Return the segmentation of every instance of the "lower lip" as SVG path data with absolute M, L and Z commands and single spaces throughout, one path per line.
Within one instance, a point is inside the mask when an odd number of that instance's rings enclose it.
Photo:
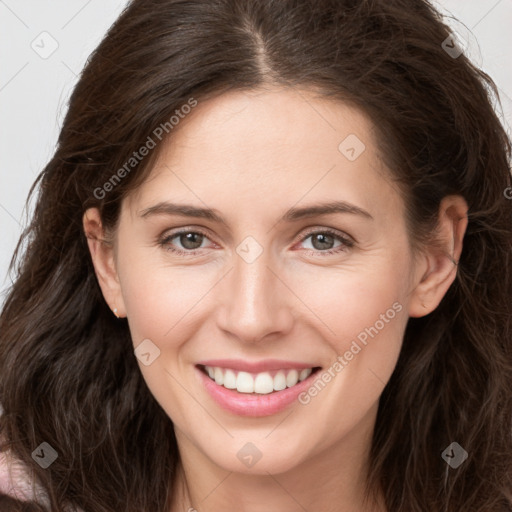
M 210 396 L 223 408 L 228 411 L 241 416 L 267 416 L 275 414 L 282 411 L 296 400 L 299 394 L 307 389 L 312 383 L 317 376 L 318 370 L 313 373 L 304 380 L 289 388 L 279 391 L 266 394 L 256 394 L 240 393 L 235 390 L 228 389 L 218 384 L 208 376 L 200 369 L 196 367 L 199 377 Z

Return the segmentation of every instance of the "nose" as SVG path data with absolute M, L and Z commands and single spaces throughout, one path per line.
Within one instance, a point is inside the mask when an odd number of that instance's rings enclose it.
M 251 344 L 257 343 L 267 338 L 281 338 L 292 328 L 293 322 L 292 306 L 291 302 L 293 295 L 284 283 L 284 276 L 280 276 L 278 271 L 274 270 L 269 251 L 263 250 L 261 255 L 251 262 L 247 261 L 235 252 L 233 260 L 233 267 L 221 284 L 221 303 L 217 310 L 218 326 L 224 331 L 234 337 L 240 342 Z

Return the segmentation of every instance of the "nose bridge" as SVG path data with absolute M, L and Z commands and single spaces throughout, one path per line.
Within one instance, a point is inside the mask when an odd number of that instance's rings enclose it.
M 222 328 L 238 337 L 240 341 L 255 342 L 270 334 L 287 328 L 291 313 L 286 311 L 285 303 L 286 299 L 282 284 L 271 269 L 273 267 L 271 251 L 265 248 L 252 237 L 247 237 L 238 245 L 234 254 L 232 271 L 229 276 L 224 288 L 225 295 L 222 301 L 225 307 L 222 324 Z

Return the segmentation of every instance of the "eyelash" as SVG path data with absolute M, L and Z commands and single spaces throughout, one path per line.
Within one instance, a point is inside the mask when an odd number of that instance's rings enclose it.
M 324 251 L 316 250 L 307 250 L 308 254 L 320 255 L 320 257 L 329 256 L 333 254 L 341 253 L 354 246 L 354 242 L 347 237 L 340 234 L 332 229 L 327 228 L 320 230 L 318 229 L 307 232 L 299 242 L 303 242 L 312 235 L 319 234 L 328 234 L 333 236 L 343 243 L 337 248 Z M 199 234 L 207 238 L 209 237 L 205 232 L 198 230 L 184 229 L 167 235 L 158 240 L 160 246 L 175 254 L 185 256 L 192 256 L 197 254 L 202 249 L 188 250 L 183 250 L 170 247 L 169 241 L 183 234 Z

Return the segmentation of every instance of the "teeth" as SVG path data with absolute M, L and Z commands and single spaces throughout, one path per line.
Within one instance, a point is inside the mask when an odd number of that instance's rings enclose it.
M 233 370 L 227 370 L 225 371 L 224 376 L 224 384 L 223 382 L 224 387 L 228 388 L 229 389 L 235 389 L 237 386 L 237 378 Z
M 280 371 L 274 376 L 274 390 L 282 390 L 286 388 L 286 377 L 285 372 L 281 371 Z
M 299 375 L 299 381 L 301 381 L 308 377 L 311 374 L 312 370 L 313 369 L 302 369 Z
M 223 385 L 224 377 L 223 373 L 221 369 L 217 367 L 214 371 L 214 376 L 215 382 L 219 385 Z
M 254 392 L 254 380 L 250 373 L 240 371 L 242 372 L 238 373 L 236 381 L 236 388 L 238 392 L 245 393 L 250 393 Z
M 256 377 L 254 381 L 254 392 L 262 394 L 266 394 L 270 393 L 274 391 L 273 384 L 273 379 L 269 373 L 259 373 Z
M 312 368 L 303 369 L 278 370 L 273 377 L 270 372 L 263 372 L 256 374 L 217 367 L 205 366 L 206 371 L 212 380 L 228 389 L 235 389 L 241 393 L 250 393 L 267 394 L 293 386 L 307 378 L 312 372 Z
M 291 387 L 297 384 L 298 380 L 299 374 L 297 370 L 292 370 L 287 373 L 286 381 L 287 387 Z

